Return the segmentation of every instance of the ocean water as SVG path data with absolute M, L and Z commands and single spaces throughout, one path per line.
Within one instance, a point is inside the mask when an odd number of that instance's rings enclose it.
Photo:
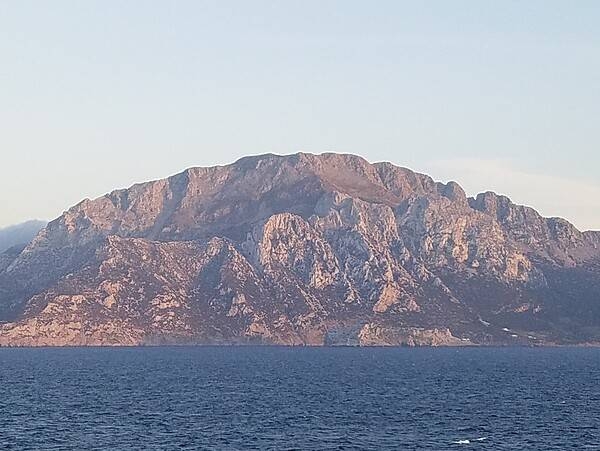
M 228 347 L 166 347 L 152 348 L 0 349 L 0 449 L 31 450 L 235 450 L 239 449 L 274 450 L 460 450 L 541 450 L 600 449 L 600 349 L 484 348 L 436 349 Z

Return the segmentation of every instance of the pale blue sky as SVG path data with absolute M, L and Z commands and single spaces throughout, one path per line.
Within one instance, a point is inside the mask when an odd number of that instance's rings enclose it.
M 323 1 L 55 1 L 0 0 L 0 70 L 1 226 L 32 218 L 53 218 L 84 197 L 94 197 L 135 182 L 167 176 L 190 166 L 229 163 L 246 154 L 339 151 L 359 154 L 372 161 L 387 160 L 429 174 L 440 180 L 457 179 L 470 194 L 490 188 L 539 209 L 543 214 L 564 216 L 583 229 L 600 228 L 600 1 L 518 1 Z

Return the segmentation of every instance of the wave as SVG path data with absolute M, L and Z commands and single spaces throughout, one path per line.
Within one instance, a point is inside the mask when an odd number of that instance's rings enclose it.
M 488 437 L 478 437 L 480 438 L 472 439 L 462 439 L 452 442 L 454 444 L 470 444 L 474 442 L 480 442 L 484 441 L 488 439 Z

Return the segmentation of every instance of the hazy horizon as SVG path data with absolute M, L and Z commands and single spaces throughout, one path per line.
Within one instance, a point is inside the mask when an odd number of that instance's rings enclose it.
M 383 1 L 374 5 L 352 1 L 227 2 L 199 1 L 126 3 L 58 1 L 47 4 L 26 0 L 4 3 L 0 19 L 0 144 L 3 148 L 0 228 L 32 219 L 52 219 L 84 198 L 93 198 L 134 183 L 166 177 L 189 167 L 231 163 L 241 157 L 263 153 L 338 152 L 357 154 L 372 162 L 385 160 L 427 174 L 440 181 L 457 180 L 469 195 L 490 190 L 509 196 L 514 202 L 531 206 L 545 216 L 562 216 L 583 230 L 600 229 L 600 128 L 600 59 L 596 58 L 600 42 L 600 2 L 510 1 L 499 3 L 472 1 L 418 3 Z

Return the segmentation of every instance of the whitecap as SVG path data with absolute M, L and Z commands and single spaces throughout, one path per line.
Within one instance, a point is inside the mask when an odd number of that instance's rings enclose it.
M 471 439 L 462 439 L 455 441 L 451 442 L 454 444 L 471 444 L 474 442 L 481 442 L 486 440 L 489 438 L 486 436 L 482 437 L 480 437 L 475 439 L 469 440 Z

